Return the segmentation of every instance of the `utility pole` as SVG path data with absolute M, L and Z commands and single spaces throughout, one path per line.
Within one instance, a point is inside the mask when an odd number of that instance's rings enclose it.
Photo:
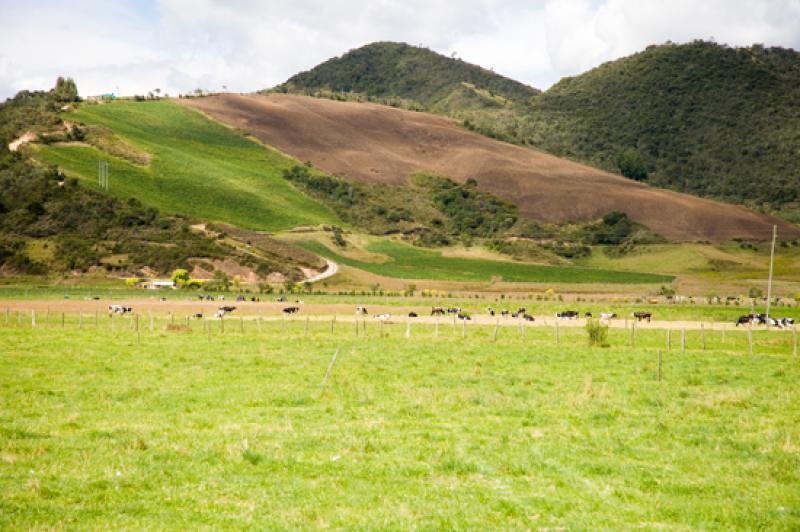
M 771 250 L 769 270 L 767 295 L 766 312 L 767 328 L 771 327 L 770 326 L 770 315 L 771 293 L 772 280 L 773 276 L 775 247 L 777 232 L 777 225 L 773 225 L 773 236 L 771 246 Z

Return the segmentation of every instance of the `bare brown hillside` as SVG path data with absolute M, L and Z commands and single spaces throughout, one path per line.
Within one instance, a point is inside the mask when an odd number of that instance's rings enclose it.
M 612 210 L 624 211 L 633 219 L 672 240 L 683 241 L 706 240 L 720 242 L 736 237 L 764 240 L 771 237 L 772 225 L 776 223 L 782 239 L 800 237 L 800 228 L 785 221 L 736 206 L 655 188 L 589 167 L 529 149 L 500 142 L 459 128 L 452 120 L 438 116 L 371 104 L 335 101 L 288 95 L 220 95 L 181 101 L 224 123 L 246 131 L 262 141 L 302 161 L 308 161 L 329 173 L 358 180 L 399 184 L 406 183 L 410 174 L 416 171 L 431 171 L 463 183 L 469 177 L 475 178 L 481 188 L 515 203 L 523 216 L 550 222 L 594 219 Z

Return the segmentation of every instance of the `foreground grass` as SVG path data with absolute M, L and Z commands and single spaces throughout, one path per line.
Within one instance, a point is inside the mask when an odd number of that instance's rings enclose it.
M 166 212 L 184 213 L 202 219 L 227 222 L 252 229 L 277 230 L 305 224 L 336 223 L 336 217 L 327 208 L 296 190 L 282 178 L 282 171 L 294 165 L 296 161 L 254 142 L 192 110 L 167 100 L 150 102 L 117 102 L 101 105 L 84 105 L 77 111 L 66 116 L 69 120 L 109 127 L 120 137 L 153 156 L 149 166 L 140 166 L 87 146 L 43 146 L 38 149 L 36 156 L 47 163 L 60 165 L 69 175 L 77 176 L 92 186 L 97 186 L 98 159 L 107 160 L 109 167 L 110 193 L 125 198 L 134 197 L 146 205 L 156 207 Z
M 198 322 L 190 333 L 164 333 L 163 316 L 151 334 L 144 326 L 139 341 L 123 318 L 112 333 L 107 317 L 97 327 L 0 327 L 0 527 L 179 528 L 213 527 L 306 528 L 312 527 L 431 528 L 623 528 L 796 529 L 800 524 L 800 391 L 796 388 L 800 366 L 782 347 L 743 357 L 733 339 L 710 339 L 709 351 L 673 351 L 665 356 L 662 383 L 656 380 L 655 348 L 661 336 L 641 334 L 637 349 L 623 347 L 625 334 L 613 331 L 610 349 L 586 349 L 582 331 L 562 331 L 561 345 L 555 345 L 548 329 L 528 329 L 524 340 L 505 328 L 493 344 L 490 329 L 470 328 L 464 340 L 459 329 L 443 325 L 436 339 L 430 327 L 416 327 L 410 340 L 403 337 L 404 325 L 386 326 L 382 339 L 374 322 L 356 338 L 351 325 L 312 323 L 306 337 L 303 320 L 280 323 L 246 323 L 242 334 L 233 319 L 224 334 L 216 321 L 208 330 Z M 319 384 L 335 349 L 340 351 L 325 390 Z
M 436 251 L 422 249 L 387 239 L 381 239 L 372 242 L 365 247 L 368 252 L 383 254 L 391 258 L 388 262 L 376 263 L 359 260 L 338 254 L 319 242 L 308 240 L 295 242 L 308 250 L 346 265 L 384 276 L 403 279 L 420 279 L 474 281 L 489 281 L 499 279 L 509 282 L 595 283 L 643 284 L 650 283 L 671 283 L 673 276 L 653 274 L 573 267 L 536 265 L 516 262 L 447 257 Z

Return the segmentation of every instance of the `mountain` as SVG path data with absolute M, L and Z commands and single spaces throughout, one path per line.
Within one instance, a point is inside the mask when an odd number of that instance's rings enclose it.
M 348 52 L 342 56 L 327 61 L 308 71 L 297 74 L 275 89 L 284 92 L 305 91 L 309 93 L 322 90 L 336 92 L 359 93 L 377 97 L 398 97 L 418 104 L 429 110 L 455 110 L 464 106 L 497 106 L 508 100 L 521 102 L 540 94 L 538 90 L 475 65 L 470 64 L 458 59 L 445 57 L 426 48 L 415 47 L 403 43 L 377 42 Z
M 492 137 L 543 150 L 609 171 L 648 181 L 652 185 L 761 208 L 800 222 L 800 75 L 800 54 L 792 50 L 762 47 L 734 48 L 701 41 L 650 47 L 640 53 L 602 65 L 579 76 L 564 79 L 543 93 L 470 65 L 423 49 L 392 43 L 378 43 L 355 50 L 292 78 L 277 90 L 310 94 L 316 90 L 353 91 L 371 96 L 408 98 L 418 102 L 423 109 L 457 118 L 466 127 Z
M 251 134 L 266 144 L 328 173 L 364 183 L 376 183 L 384 187 L 383 195 L 396 198 L 404 197 L 399 187 L 413 185 L 412 174 L 426 172 L 449 178 L 460 184 L 473 183 L 476 188 L 515 205 L 523 218 L 547 222 L 592 221 L 612 211 L 624 212 L 634 221 L 669 239 L 681 241 L 707 240 L 721 242 L 734 237 L 761 240 L 771 237 L 772 223 L 778 223 L 783 238 L 800 237 L 800 228 L 786 222 L 736 206 L 660 189 L 616 175 L 540 152 L 491 139 L 460 127 L 451 119 L 423 112 L 416 112 L 368 103 L 345 102 L 283 94 L 242 96 L 230 94 L 183 100 L 184 104 L 200 110 L 228 126 Z M 339 189 L 332 181 L 319 187 Z M 354 192 L 342 188 L 341 193 L 349 198 Z M 410 206 L 410 198 L 403 203 Z

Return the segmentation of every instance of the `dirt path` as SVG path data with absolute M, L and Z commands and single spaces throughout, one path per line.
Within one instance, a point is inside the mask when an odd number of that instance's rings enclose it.
M 304 282 L 314 283 L 328 278 L 334 276 L 338 271 L 338 265 L 334 262 L 328 259 L 324 259 L 327 264 L 326 270 L 305 280 Z
M 153 314 L 166 316 L 172 314 L 181 319 L 199 312 L 210 318 L 221 304 L 236 306 L 236 311 L 228 316 L 234 319 L 240 316 L 246 319 L 260 317 L 265 320 L 276 320 L 287 319 L 281 310 L 288 306 L 300 306 L 300 312 L 287 318 L 293 320 L 330 321 L 335 316 L 337 322 L 351 322 L 357 319 L 377 323 L 376 315 L 381 314 L 390 314 L 389 324 L 404 324 L 408 321 L 423 324 L 451 324 L 454 320 L 453 314 L 437 317 L 430 316 L 430 306 L 406 306 L 368 305 L 369 314 L 365 316 L 356 315 L 354 304 L 312 304 L 296 303 L 294 299 L 284 303 L 273 302 L 200 301 L 195 299 L 172 300 L 162 301 L 156 297 L 146 299 L 114 300 L 113 304 L 132 307 L 135 312 L 141 315 Z M 30 313 L 35 310 L 39 322 L 49 319 L 53 322 L 59 319 L 61 313 L 107 314 L 109 301 L 81 300 L 8 300 L 0 302 L 0 326 L 4 324 L 6 313 L 24 313 L 26 323 L 30 323 Z M 535 321 L 531 322 L 509 317 L 493 317 L 485 314 L 472 316 L 467 326 L 481 325 L 488 326 L 497 324 L 503 327 L 522 325 L 526 327 L 554 327 L 557 322 L 559 328 L 577 328 L 585 326 L 586 320 L 582 318 L 572 320 L 557 319 L 552 316 L 535 315 Z M 693 330 L 747 330 L 742 327 L 737 328 L 733 322 L 717 322 L 653 320 L 649 322 L 636 322 L 636 328 L 642 330 L 654 329 Z M 625 318 L 602 321 L 612 328 L 629 328 L 634 320 Z M 408 312 L 415 312 L 420 315 L 415 318 L 408 318 Z M 753 327 L 758 331 L 766 327 Z

